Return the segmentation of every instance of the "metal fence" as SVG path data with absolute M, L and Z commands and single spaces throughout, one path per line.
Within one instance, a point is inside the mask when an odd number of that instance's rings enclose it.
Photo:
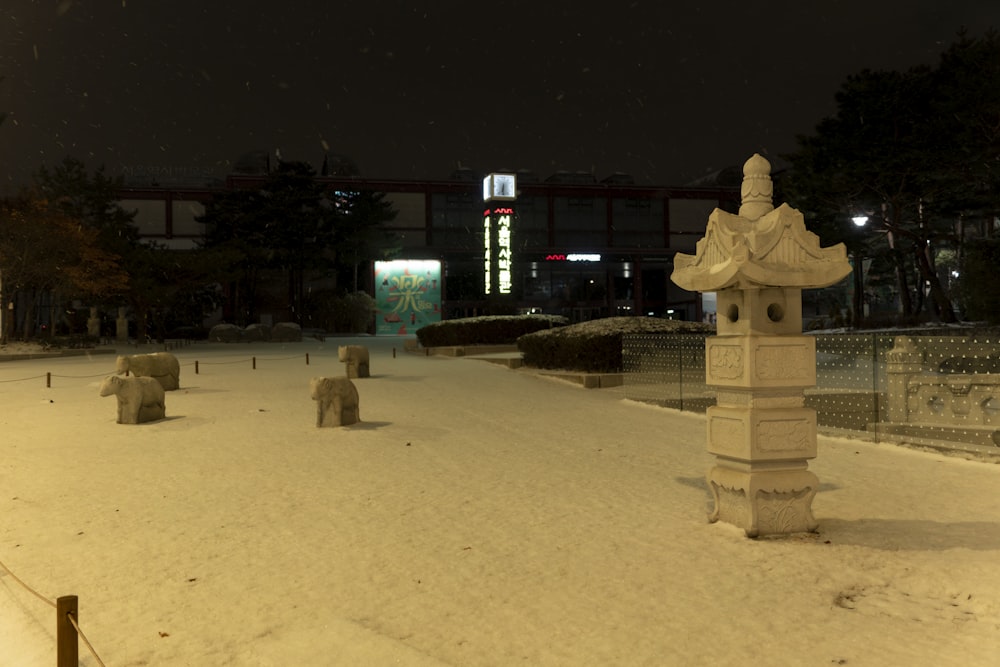
M 894 441 L 1000 457 L 1000 341 L 965 337 L 872 334 L 816 334 L 817 385 L 805 391 L 805 405 L 816 409 L 818 427 L 821 433 L 880 441 Z M 681 410 L 702 412 L 715 403 L 715 390 L 705 383 L 705 338 L 702 334 L 677 335 L 628 335 L 623 338 L 623 393 L 626 398 Z

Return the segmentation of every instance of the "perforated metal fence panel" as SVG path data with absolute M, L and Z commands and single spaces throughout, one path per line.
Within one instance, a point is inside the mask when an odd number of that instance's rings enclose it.
M 1000 455 L 1000 340 L 961 337 L 872 334 L 829 334 L 816 336 L 817 386 L 804 391 L 805 405 L 815 409 L 820 432 L 864 439 L 900 441 L 941 448 Z M 705 384 L 705 335 L 630 335 L 623 338 L 623 397 L 679 410 L 702 412 L 715 403 L 715 389 Z
M 715 392 L 705 384 L 705 336 L 698 334 L 672 335 L 647 334 L 626 336 L 623 340 L 623 385 L 625 398 L 682 410 L 702 412 L 715 402 Z

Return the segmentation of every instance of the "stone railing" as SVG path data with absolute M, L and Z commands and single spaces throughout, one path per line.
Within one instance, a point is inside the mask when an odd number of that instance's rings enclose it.
M 817 387 L 805 390 L 806 406 L 815 408 L 820 432 L 875 440 L 902 441 L 928 446 L 1000 455 L 1000 341 L 944 336 L 897 336 L 881 334 L 817 334 Z M 715 390 L 705 384 L 704 337 L 695 335 L 627 335 L 623 342 L 623 392 L 626 398 L 689 411 L 702 412 L 715 403 Z
M 952 339 L 936 337 L 897 336 L 886 356 L 887 399 L 886 412 L 882 427 L 886 433 L 905 436 L 918 436 L 952 439 L 987 446 L 1000 446 L 1000 343 L 970 339 Z

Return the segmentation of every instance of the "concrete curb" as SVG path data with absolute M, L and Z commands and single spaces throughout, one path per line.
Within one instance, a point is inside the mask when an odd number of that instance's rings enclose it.
M 26 353 L 18 354 L 4 354 L 0 353 L 0 362 L 26 360 L 45 359 L 81 356 L 117 354 L 116 350 L 112 349 L 69 349 L 52 352 Z
M 427 356 L 435 355 L 468 358 L 504 366 L 510 369 L 516 369 L 577 384 L 586 389 L 595 389 L 619 387 L 623 384 L 622 373 L 589 373 L 580 371 L 540 369 L 524 366 L 522 355 L 517 349 L 516 345 L 482 345 L 480 346 L 450 346 L 427 348 L 422 348 Z M 420 348 L 415 347 L 409 351 L 419 353 Z

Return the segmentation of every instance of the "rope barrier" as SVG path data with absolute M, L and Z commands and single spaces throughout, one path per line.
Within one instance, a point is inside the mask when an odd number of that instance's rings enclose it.
M 80 627 L 75 617 L 77 610 L 77 596 L 62 596 L 55 603 L 39 593 L 14 574 L 1 560 L 0 567 L 15 581 L 27 591 L 39 599 L 57 610 L 57 663 L 59 667 L 63 665 L 73 665 L 74 667 L 78 664 L 76 642 L 67 636 L 62 626 L 64 618 L 70 623 L 76 634 L 83 642 L 100 667 L 107 667 L 101 659 Z
M 67 615 L 67 616 L 74 629 L 75 629 L 79 637 L 97 662 L 100 667 L 106 667 L 105 663 L 100 658 L 87 638 L 79 626 L 72 613 Z
M 12 577 L 12 578 L 29 592 L 39 598 L 39 599 L 55 608 L 56 604 L 33 589 L 20 579 L 0 560 L 0 568 L 6 571 L 8 575 Z
M 46 377 L 46 375 L 39 375 L 25 378 L 21 378 L 6 380 L 0 380 L 0 383 L 18 382 L 23 381 L 32 380 Z
M 103 377 L 107 375 L 107 372 L 103 372 L 98 374 L 84 375 L 67 375 L 51 374 L 51 377 L 65 378 L 76 379 L 85 379 L 99 377 Z M 114 370 L 110 372 L 114 375 Z
M 240 363 L 244 363 L 248 361 L 253 362 L 254 360 L 273 361 L 281 361 L 297 359 L 303 356 L 300 354 L 284 357 L 264 357 L 254 356 L 247 358 L 243 358 L 232 361 L 200 362 L 203 365 L 224 365 Z M 308 360 L 309 354 L 305 352 L 305 356 Z
M 228 365 L 240 363 L 244 363 L 251 359 L 245 358 L 247 359 L 242 358 L 234 361 L 216 362 L 202 362 L 203 365 Z
M 182 366 L 193 366 L 195 374 L 199 374 L 201 365 L 230 365 L 251 362 L 252 368 L 256 369 L 258 360 L 265 361 L 284 361 L 302 358 L 302 353 L 290 356 L 274 357 L 259 357 L 255 356 L 227 361 L 207 361 L 203 362 L 196 360 L 182 364 Z M 0 384 L 28 381 L 44 378 L 46 382 L 46 388 L 51 388 L 51 378 L 70 379 L 89 379 L 105 377 L 110 374 L 118 374 L 116 369 L 93 374 L 75 375 L 54 374 L 50 372 L 42 375 L 0 380 Z M 304 355 L 306 365 L 310 365 L 310 355 L 307 351 Z

